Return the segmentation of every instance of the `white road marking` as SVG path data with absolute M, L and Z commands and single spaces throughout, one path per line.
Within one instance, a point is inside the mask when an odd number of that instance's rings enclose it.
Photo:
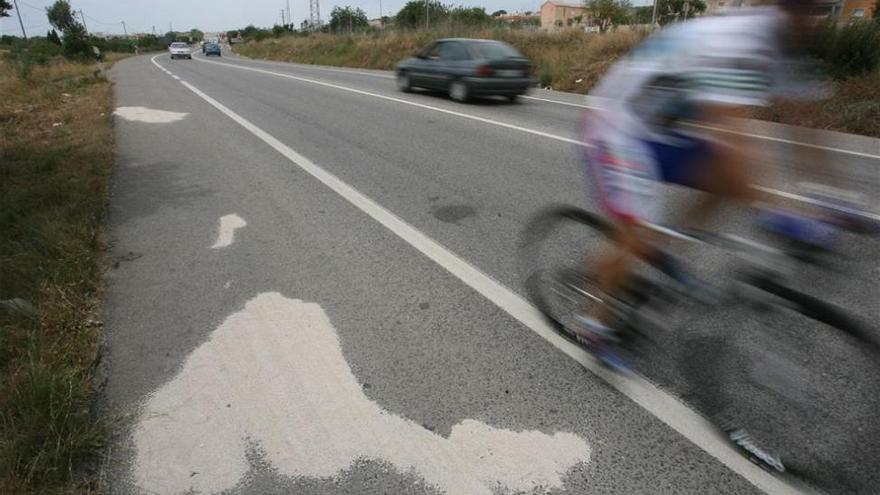
M 880 155 L 809 143 L 753 133 L 742 132 L 724 128 L 694 124 L 687 124 L 695 127 L 722 133 L 733 134 L 756 139 L 800 146 L 859 157 L 874 159 L 880 159 Z M 320 66 L 310 66 L 306 64 L 287 64 L 296 67 L 301 67 L 307 70 L 313 69 L 331 72 L 345 73 L 390 79 L 396 78 L 391 75 L 364 72 L 356 70 L 337 69 Z M 521 95 L 521 98 L 561 105 L 594 110 L 601 110 L 600 107 L 526 95 Z M 246 59 L 251 62 L 270 62 L 260 60 Z M 281 74 L 274 73 L 272 74 L 286 76 Z
M 125 120 L 138 122 L 151 123 L 172 123 L 183 119 L 189 114 L 154 109 L 138 106 L 132 107 L 120 107 L 114 110 L 113 114 Z
M 232 285 L 232 281 L 230 280 L 224 284 L 224 289 L 229 289 L 231 286 Z
M 719 436 L 715 427 L 698 413 L 641 377 L 622 377 L 606 370 L 587 352 L 563 338 L 547 324 L 538 310 L 524 299 L 374 201 L 217 101 L 189 83 L 182 83 L 190 90 L 240 125 L 396 235 L 537 334 L 703 450 L 761 490 L 775 494 L 793 494 L 810 492 L 806 487 L 792 485 L 771 475 L 747 460 L 725 440 Z
M 204 60 L 197 57 L 198 61 L 226 66 L 242 70 L 247 70 L 291 79 L 387 100 L 456 116 L 539 136 L 571 144 L 592 148 L 594 146 L 589 143 L 519 126 L 472 115 L 392 97 L 306 78 L 255 68 Z M 880 156 L 814 145 L 787 140 L 743 133 L 745 135 L 794 144 L 801 144 L 805 146 L 854 155 L 880 159 Z M 808 202 L 809 198 L 795 194 L 755 185 L 755 187 L 767 193 L 801 201 Z M 701 126 L 697 126 L 721 132 L 729 132 L 740 134 L 734 131 L 728 131 L 724 129 Z M 872 213 L 864 213 L 870 217 L 880 217 Z M 596 107 L 588 107 L 584 108 L 598 108 Z
M 520 97 L 527 99 L 539 101 L 552 103 L 562 105 L 575 107 L 587 109 L 600 110 L 600 108 L 586 105 L 567 102 L 556 100 L 537 97 L 532 96 L 528 95 L 523 95 Z
M 404 104 L 451 115 L 535 135 L 571 144 L 575 144 L 583 146 L 590 146 L 588 143 L 536 130 L 473 115 L 406 100 L 325 82 L 257 68 L 206 60 L 199 58 L 195 58 L 200 62 L 225 66 L 237 69 L 267 74 L 345 91 Z
M 490 495 L 502 491 L 528 492 L 562 488 L 564 475 L 575 465 L 590 462 L 591 448 L 576 434 L 560 432 L 550 435 L 536 431 L 518 432 L 496 428 L 468 418 L 453 426 L 447 439 L 414 422 L 388 412 L 366 397 L 343 355 L 336 331 L 320 305 L 287 298 L 278 293 L 263 293 L 248 302 L 243 310 L 228 317 L 205 342 L 187 357 L 179 374 L 150 397 L 133 436 L 136 448 L 135 473 L 137 485 L 155 493 L 218 492 L 236 487 L 250 468 L 245 456 L 249 441 L 257 444 L 273 467 L 285 476 L 319 478 L 335 477 L 360 458 L 388 462 L 401 473 L 416 472 L 428 484 L 450 495 Z
M 247 224 L 245 220 L 236 214 L 230 214 L 224 216 L 219 219 L 218 234 L 217 239 L 211 247 L 213 249 L 217 249 L 227 247 L 233 243 L 235 234 L 235 231 L 246 226 Z
M 174 79 L 179 81 L 180 79 L 181 78 L 176 75 L 172 74 L 171 77 L 174 78 Z

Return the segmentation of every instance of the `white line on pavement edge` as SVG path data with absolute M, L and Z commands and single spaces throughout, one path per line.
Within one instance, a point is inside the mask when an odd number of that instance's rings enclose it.
M 281 77 L 331 88 L 400 103 L 451 115 L 509 129 L 531 134 L 550 139 L 586 147 L 593 147 L 589 143 L 541 131 L 464 113 L 393 97 L 307 78 L 245 66 L 205 60 L 200 57 L 195 57 L 196 61 Z M 808 197 L 767 187 L 754 186 L 758 189 L 766 193 L 801 202 L 815 204 L 815 200 Z M 762 136 L 745 134 L 753 137 L 757 137 L 826 149 L 835 150 L 834 148 L 829 148 Z M 880 222 L 880 214 L 862 212 L 859 214 Z M 740 133 L 723 129 L 706 127 L 708 129 L 724 132 Z M 842 150 L 837 151 L 871 157 L 875 156 Z
M 742 132 L 724 128 L 694 124 L 688 124 L 695 127 L 722 133 L 733 134 L 751 138 L 823 150 L 831 152 L 867 158 L 880 160 L 880 155 L 820 145 L 759 134 Z M 356 70 L 304 64 L 292 64 L 281 62 L 267 61 L 255 59 L 244 59 L 250 62 L 265 63 L 277 66 L 291 66 L 308 70 L 320 70 L 324 71 L 360 75 L 389 79 L 395 79 L 392 75 L 377 73 L 373 73 Z M 561 105 L 593 110 L 601 110 L 599 107 L 527 95 L 521 95 L 521 98 Z
M 538 310 L 521 297 L 354 188 L 292 149 L 271 135 L 226 107 L 191 84 L 181 80 L 181 84 L 257 137 L 396 235 L 577 362 L 726 466 L 765 492 L 775 494 L 790 494 L 803 493 L 807 488 L 793 486 L 759 468 L 744 457 L 722 438 L 710 422 L 675 398 L 665 393 L 641 377 L 622 377 L 606 370 L 585 351 L 564 339 L 546 323 Z M 154 59 L 150 59 L 156 66 L 161 67 Z

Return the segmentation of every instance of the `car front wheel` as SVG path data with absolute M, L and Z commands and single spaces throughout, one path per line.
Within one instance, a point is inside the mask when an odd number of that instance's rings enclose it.
M 412 91 L 410 76 L 405 72 L 399 72 L 397 76 L 397 85 L 399 90 L 407 93 Z
M 455 101 L 463 103 L 468 101 L 470 97 L 470 92 L 468 87 L 466 83 L 460 80 L 456 80 L 451 83 L 449 87 L 449 96 Z

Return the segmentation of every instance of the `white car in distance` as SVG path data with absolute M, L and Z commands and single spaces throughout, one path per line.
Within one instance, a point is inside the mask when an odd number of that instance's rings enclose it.
M 187 43 L 183 42 L 173 42 L 169 47 L 170 57 L 171 59 L 180 58 L 192 59 L 191 49 Z

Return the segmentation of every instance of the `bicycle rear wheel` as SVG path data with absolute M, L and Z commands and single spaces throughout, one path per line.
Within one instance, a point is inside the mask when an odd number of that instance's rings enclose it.
M 866 487 L 877 487 L 880 479 L 875 467 L 880 459 L 880 425 L 876 412 L 880 406 L 880 362 L 875 332 L 867 325 L 841 308 L 765 280 L 761 287 L 786 304 L 770 305 L 773 310 L 741 317 L 734 332 L 728 331 L 724 338 L 707 337 L 692 343 L 694 351 L 685 351 L 681 362 L 700 410 L 721 428 L 731 433 L 731 439 L 752 460 L 772 471 L 780 471 L 777 460 L 784 470 L 833 493 L 874 493 Z M 744 312 L 750 306 L 739 306 Z

